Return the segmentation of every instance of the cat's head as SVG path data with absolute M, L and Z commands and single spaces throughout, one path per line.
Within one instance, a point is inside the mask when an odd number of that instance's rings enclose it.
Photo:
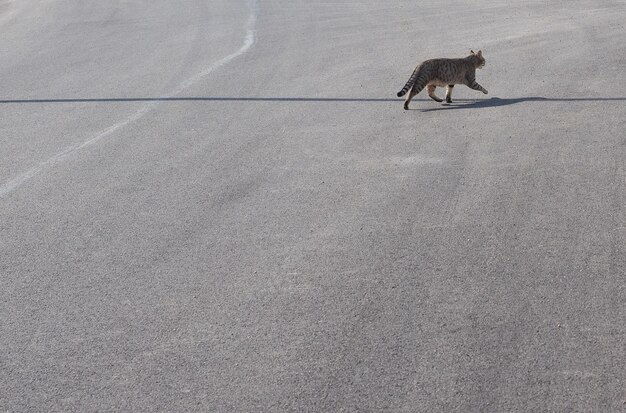
M 477 52 L 472 51 L 474 50 L 470 50 L 471 54 L 469 57 L 472 61 L 474 63 L 475 67 L 481 69 L 485 66 L 486 62 L 482 54 L 482 51 L 480 50 Z

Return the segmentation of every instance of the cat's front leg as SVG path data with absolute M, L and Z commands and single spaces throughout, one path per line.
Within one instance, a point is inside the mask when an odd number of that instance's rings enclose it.
M 483 92 L 484 94 L 488 94 L 488 91 L 483 87 L 475 81 L 472 82 L 472 83 L 468 85 L 471 89 L 477 90 Z
M 446 102 L 450 104 L 452 101 L 451 97 L 453 88 L 454 88 L 454 84 L 451 84 L 447 86 L 446 91 Z

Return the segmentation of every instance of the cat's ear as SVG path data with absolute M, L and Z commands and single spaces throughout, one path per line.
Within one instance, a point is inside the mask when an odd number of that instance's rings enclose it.
M 477 54 L 477 56 L 482 57 L 482 52 L 480 49 Z
M 470 50 L 470 53 L 473 55 L 476 53 L 472 50 Z

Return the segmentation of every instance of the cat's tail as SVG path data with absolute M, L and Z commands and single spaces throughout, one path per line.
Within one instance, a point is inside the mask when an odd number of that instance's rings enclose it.
M 397 97 L 401 97 L 406 94 L 408 90 L 412 87 L 415 82 L 419 70 L 419 66 L 417 67 L 416 67 L 412 74 L 402 89 L 402 90 L 397 93 Z

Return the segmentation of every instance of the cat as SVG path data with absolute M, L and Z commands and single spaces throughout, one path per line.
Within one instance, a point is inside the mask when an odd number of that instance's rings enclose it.
M 486 62 L 480 49 L 476 54 L 472 49 L 471 54 L 465 58 L 449 59 L 444 58 L 427 60 L 418 65 L 401 91 L 396 94 L 399 98 L 409 91 L 404 104 L 404 109 L 408 111 L 408 106 L 412 98 L 422 90 L 427 87 L 429 97 L 438 102 L 444 101 L 435 95 L 436 86 L 446 86 L 446 103 L 452 103 L 451 95 L 454 84 L 464 84 L 472 89 L 482 91 L 485 95 L 489 92 L 475 81 L 475 75 L 476 68 L 482 69 Z

